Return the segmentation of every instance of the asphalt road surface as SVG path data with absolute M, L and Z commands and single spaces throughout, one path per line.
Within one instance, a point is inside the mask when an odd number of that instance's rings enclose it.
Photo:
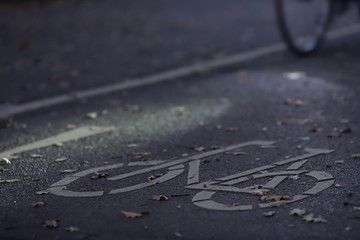
M 271 1 L 185 1 L 169 2 L 160 1 L 6 1 L 0 5 L 0 117 L 0 213 L 0 239 L 360 239 L 360 123 L 360 62 L 360 31 L 342 31 L 358 28 L 356 11 L 351 11 L 340 19 L 332 29 L 333 35 L 316 55 L 300 59 L 285 50 L 277 31 Z

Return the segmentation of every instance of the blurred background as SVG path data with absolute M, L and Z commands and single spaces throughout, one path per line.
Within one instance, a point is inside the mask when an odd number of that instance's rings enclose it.
M 131 78 L 144 76 L 201 61 L 230 55 L 281 41 L 275 18 L 273 1 L 265 0 L 198 0 L 194 1 L 136 0 L 104 0 L 100 1 L 90 0 L 25 0 L 21 1 L 3 0 L 0 3 L 0 72 L 0 104 L 5 103 L 17 104 L 31 100 L 121 81 Z M 337 21 L 332 28 L 337 28 L 358 22 L 357 9 L 353 7 Z

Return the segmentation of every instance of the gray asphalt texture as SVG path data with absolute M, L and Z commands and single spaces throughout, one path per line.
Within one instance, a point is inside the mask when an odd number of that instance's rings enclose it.
M 356 34 L 326 42 L 320 52 L 307 58 L 298 58 L 287 52 L 269 55 L 248 62 L 171 81 L 46 108 L 18 115 L 0 122 L 0 152 L 68 131 L 66 125 L 114 127 L 114 131 L 63 143 L 62 147 L 51 146 L 21 153 L 9 164 L 1 163 L 0 180 L 21 179 L 13 183 L 0 183 L 0 239 L 359 239 L 360 235 L 360 158 L 351 157 L 360 153 L 360 62 L 360 34 Z M 222 55 L 229 55 L 280 41 L 274 20 L 271 1 L 229 1 L 168 2 L 162 1 L 57 1 L 7 3 L 0 5 L 1 51 L 0 62 L 2 87 L 0 93 L 2 102 L 23 102 L 116 82 L 165 70 Z M 275 148 L 267 149 L 252 146 L 240 149 L 243 155 L 222 154 L 202 159 L 200 166 L 200 183 L 303 154 L 305 147 L 335 149 L 334 153 L 311 158 L 302 169 L 328 172 L 334 177 L 335 185 L 317 195 L 298 202 L 274 208 L 227 212 L 207 210 L 194 205 L 191 200 L 198 190 L 185 189 L 188 165 L 183 174 L 169 181 L 131 192 L 87 198 L 68 198 L 51 194 L 37 195 L 37 191 L 44 190 L 67 175 L 60 172 L 66 169 L 84 170 L 105 165 L 151 160 L 173 160 L 208 151 L 214 146 L 222 147 L 253 140 L 276 141 Z M 117 181 L 109 181 L 104 178 L 92 180 L 88 175 L 69 185 L 72 190 L 109 190 L 148 181 L 148 176 L 168 171 L 164 169 Z M 287 180 L 270 194 L 295 196 L 314 186 L 314 180 L 303 175 L 297 180 Z M 212 199 L 225 204 L 260 204 L 259 196 L 219 192 Z M 304 222 L 300 217 L 288 214 L 295 208 L 305 208 L 307 212 L 326 219 L 325 223 Z M 106 171 L 111 176 L 141 169 L 141 166 L 128 167 Z M 145 208 L 149 213 L 135 219 L 125 218 L 121 211 L 139 212 Z M 59 220 L 59 227 L 52 229 L 43 227 L 43 222 L 52 219 Z M 341 20 L 345 23 L 358 21 L 352 11 Z M 151 196 L 161 194 L 168 196 L 168 201 L 153 201 Z M 303 72 L 302 77 L 291 81 L 288 73 Z M 88 112 L 98 112 L 98 118 L 90 119 L 85 117 Z M 134 153 L 150 152 L 145 158 L 136 159 Z M 236 187 L 265 183 L 252 180 Z M 44 201 L 46 206 L 34 208 L 32 202 Z M 78 232 L 65 231 L 70 225 L 79 228 Z M 265 217 L 262 213 L 275 210 L 275 216 Z M 42 158 L 32 158 L 29 154 L 41 154 Z M 61 157 L 70 158 L 63 162 L 54 162 Z

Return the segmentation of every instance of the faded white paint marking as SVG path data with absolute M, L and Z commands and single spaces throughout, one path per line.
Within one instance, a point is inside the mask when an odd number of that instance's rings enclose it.
M 196 194 L 195 195 L 192 200 L 192 202 L 202 201 L 204 200 L 208 200 L 212 198 L 212 196 L 217 192 L 215 191 L 201 191 Z
M 276 187 L 283 181 L 287 178 L 289 177 L 287 176 L 276 176 L 273 178 L 263 186 L 263 188 L 270 189 L 275 189 L 275 187 Z
M 178 170 L 174 170 L 170 171 L 164 175 L 160 177 L 146 183 L 143 183 L 135 185 L 128 187 L 121 188 L 117 189 L 114 189 L 109 192 L 109 194 L 114 194 L 126 192 L 140 189 L 167 181 L 173 178 L 174 178 L 182 173 L 183 173 L 184 169 L 180 169 Z
M 318 182 L 314 187 L 305 192 L 304 193 L 304 194 L 309 195 L 315 195 L 321 192 L 322 191 L 323 191 L 330 187 L 334 184 L 334 180 L 328 180 L 326 181 Z
M 210 210 L 221 211 L 242 211 L 251 210 L 253 209 L 253 205 L 228 205 L 216 202 L 212 200 L 206 200 L 202 201 L 194 202 L 194 206 L 195 204 L 196 206 Z
M 275 143 L 274 141 L 248 141 L 250 142 L 246 142 L 229 146 L 225 148 L 221 149 L 214 150 L 202 153 L 188 157 L 176 160 L 155 166 L 142 169 L 128 173 L 122 174 L 109 178 L 107 179 L 110 180 L 117 180 L 145 173 L 156 170 L 173 166 L 180 164 L 181 164 L 194 160 L 199 159 L 210 156 L 219 154 L 228 151 L 247 146 L 256 145 L 271 145 Z
M 25 145 L 8 150 L 0 153 L 1 158 L 2 157 L 10 158 L 13 156 L 12 155 L 27 151 L 41 148 L 54 145 L 55 144 L 60 142 L 64 143 L 69 141 L 86 137 L 110 131 L 116 129 L 113 127 L 95 127 L 89 126 L 91 127 L 83 127 L 73 130 L 65 132 L 55 136 L 51 137 L 38 141 Z
M 275 176 L 290 175 L 299 175 L 306 172 L 305 170 L 299 170 L 297 171 L 283 171 L 275 172 L 271 172 L 260 174 L 255 174 L 251 176 L 255 179 L 269 177 Z
M 309 148 L 305 148 L 305 152 L 309 152 L 308 153 L 300 156 L 295 157 L 285 160 L 279 161 L 272 164 L 279 165 L 284 165 L 290 163 L 296 162 L 300 160 L 305 159 L 316 156 L 325 154 L 329 154 L 333 152 L 334 152 L 334 150 L 326 149 L 319 149 Z
M 304 160 L 302 161 L 296 162 L 291 165 L 286 169 L 288 170 L 296 170 L 303 166 L 307 161 L 308 163 L 308 160 Z
M 55 195 L 66 197 L 93 197 L 102 196 L 104 193 L 104 191 L 88 191 L 80 192 L 68 190 L 67 191 L 65 186 L 59 186 L 55 187 L 51 187 L 49 192 Z
M 267 166 L 263 166 L 248 170 L 238 173 L 224 177 L 218 179 L 216 180 L 223 181 L 231 180 L 233 179 L 250 175 L 256 173 L 260 171 L 268 170 L 269 169 L 277 167 L 273 165 L 265 165 Z
M 239 178 L 232 180 L 220 183 L 220 185 L 227 185 L 229 186 L 237 184 L 243 182 L 247 181 L 250 179 L 247 177 L 239 177 Z
M 334 177 L 330 174 L 326 172 L 320 171 L 313 171 L 305 175 L 313 177 L 319 181 L 334 179 Z
M 128 166 L 148 166 L 160 164 L 166 162 L 165 160 L 153 160 L 151 161 L 140 161 L 130 162 L 129 161 Z
M 190 184 L 194 184 L 199 182 L 199 176 L 200 160 L 199 159 L 189 162 L 189 167 L 187 183 L 188 185 Z

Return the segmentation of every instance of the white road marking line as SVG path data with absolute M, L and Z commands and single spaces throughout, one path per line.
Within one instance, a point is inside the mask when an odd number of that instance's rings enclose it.
M 196 160 L 189 162 L 189 167 L 188 174 L 187 185 L 197 183 L 199 182 L 199 176 L 200 160 L 196 159 L 198 160 Z
M 55 136 L 51 137 L 38 141 L 18 147 L 2 152 L 0 154 L 1 157 L 11 158 L 13 156 L 12 155 L 27 151 L 36 149 L 53 145 L 56 143 L 63 142 L 67 142 L 73 140 L 82 138 L 110 131 L 116 128 L 112 127 L 95 127 L 91 126 L 89 127 L 83 127 L 73 130 L 65 132 Z
M 74 101 L 80 98 L 88 98 L 107 94 L 119 91 L 126 90 L 158 83 L 184 77 L 200 72 L 208 71 L 219 68 L 241 63 L 271 54 L 277 53 L 286 50 L 286 45 L 283 43 L 276 43 L 271 45 L 221 58 L 209 60 L 204 62 L 182 67 L 145 77 L 132 79 L 122 82 L 84 90 L 69 94 L 60 95 L 40 100 L 36 100 L 18 105 L 6 104 L 0 105 L 0 119 L 9 117 L 13 115 L 48 107 L 64 103 Z M 360 24 L 355 24 L 350 26 L 330 31 L 327 35 L 331 40 L 360 32 Z

